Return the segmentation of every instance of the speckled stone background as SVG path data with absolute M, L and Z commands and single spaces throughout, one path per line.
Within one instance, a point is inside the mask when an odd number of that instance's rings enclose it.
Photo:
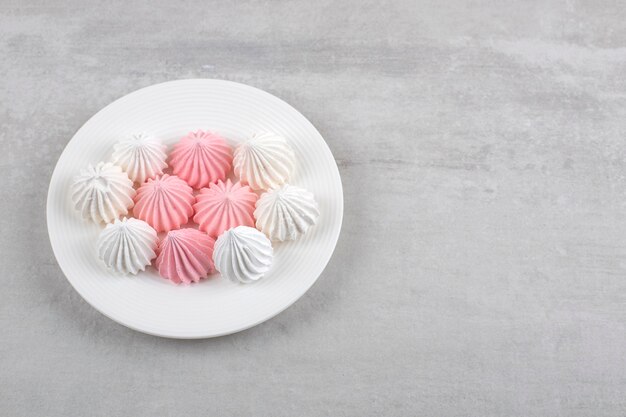
M 200 1 L 64 1 L 0 0 L 0 185 L 0 416 L 481 416 L 626 416 L 626 8 L 623 1 L 254 1 L 228 2 Z M 78 296 L 59 270 L 48 242 L 45 217 L 46 188 L 57 159 L 74 132 L 93 114 L 117 97 L 153 83 L 191 77 L 221 78 L 251 84 L 285 99 L 309 118 L 326 138 L 337 160 L 345 189 L 345 224 L 334 256 L 316 285 L 300 301 L 273 320 L 242 333 L 213 340 L 181 341 L 160 339 L 131 331 L 100 315 Z

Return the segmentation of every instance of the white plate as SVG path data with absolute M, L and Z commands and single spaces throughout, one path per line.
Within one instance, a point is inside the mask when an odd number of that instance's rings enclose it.
M 269 319 L 284 310 L 301 297 L 318 278 L 332 255 L 340 232 L 343 213 L 343 195 L 339 172 L 330 150 L 319 133 L 309 121 L 290 105 L 270 94 L 252 87 L 228 81 L 194 79 L 168 82 L 141 89 L 119 99 L 98 112 L 75 134 L 60 157 L 51 179 L 47 204 L 48 231 L 56 258 L 67 279 L 86 301 L 103 314 L 132 329 L 159 336 L 177 338 L 204 338 L 229 334 L 246 329 Z M 70 188 L 73 177 L 87 164 L 109 159 L 115 140 L 131 132 L 146 131 L 159 137 L 170 146 L 187 132 L 198 129 L 211 130 L 223 135 L 233 146 L 258 131 L 273 131 L 286 137 L 294 148 L 298 162 L 297 169 L 291 183 L 308 189 L 314 193 L 320 206 L 320 221 L 305 235 L 294 242 L 275 244 L 275 259 L 271 273 L 258 283 L 239 286 L 216 275 L 196 285 L 176 286 L 159 276 L 153 268 L 135 277 L 113 275 L 97 258 L 95 244 L 102 226 L 85 221 L 72 208 Z

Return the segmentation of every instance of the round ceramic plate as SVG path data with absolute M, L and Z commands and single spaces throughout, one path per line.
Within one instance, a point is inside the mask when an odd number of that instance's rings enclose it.
M 300 298 L 318 278 L 332 255 L 340 232 L 343 210 L 343 195 L 339 173 L 331 152 L 318 131 L 308 120 L 290 105 L 270 94 L 252 87 L 228 81 L 195 79 L 169 82 L 147 87 L 120 98 L 97 113 L 75 134 L 60 157 L 51 179 L 47 204 L 48 232 L 57 261 L 71 284 L 86 301 L 103 314 L 132 329 L 159 336 L 177 338 L 205 338 L 229 334 L 251 327 L 275 316 Z M 73 177 L 85 166 L 110 159 L 113 145 L 119 138 L 134 132 L 147 132 L 161 138 L 169 147 L 187 132 L 198 129 L 210 130 L 223 135 L 234 147 L 256 132 L 271 131 L 286 137 L 294 149 L 298 163 L 291 183 L 305 188 L 313 192 L 320 207 L 320 216 L 317 224 L 298 240 L 274 244 L 275 257 L 271 271 L 262 281 L 248 285 L 234 284 L 216 274 L 198 284 L 177 286 L 160 277 L 153 266 L 135 276 L 119 276 L 109 271 L 97 258 L 95 243 L 103 226 L 83 220 L 72 206 L 70 189 Z

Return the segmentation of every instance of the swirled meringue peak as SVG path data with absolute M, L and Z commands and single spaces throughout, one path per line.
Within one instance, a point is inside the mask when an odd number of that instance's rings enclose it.
M 272 240 L 283 241 L 296 239 L 299 235 L 304 234 L 309 228 L 315 224 L 319 216 L 319 209 L 312 193 L 302 188 L 286 184 L 281 187 L 264 193 L 257 202 L 254 214 L 257 228 L 267 235 Z
M 206 186 L 218 180 L 224 180 L 231 167 L 232 161 L 232 149 L 221 136 L 210 132 L 206 132 L 199 130 L 196 132 L 192 132 L 185 136 L 175 145 L 170 155 L 170 164 L 175 174 L 184 180 L 192 187 L 198 189 Z
M 189 228 L 170 231 L 163 240 L 159 243 L 158 254 L 155 265 L 161 276 L 177 284 L 183 283 L 188 284 L 199 281 L 207 276 L 213 269 L 213 262 L 212 258 L 214 246 L 214 240 L 204 233 L 198 230 Z
M 233 282 L 242 283 L 249 283 L 257 281 L 263 277 L 269 270 L 271 266 L 273 258 L 273 249 L 271 243 L 268 238 L 256 229 L 245 226 L 239 226 L 224 232 L 216 241 L 213 256 L 215 264 L 215 268 L 225 277 Z
M 117 219 L 113 223 L 109 224 L 101 232 L 97 242 L 97 249 L 99 257 L 109 268 L 116 272 L 123 274 L 137 274 L 140 270 L 144 271 L 146 267 L 150 264 L 152 259 L 156 257 L 157 240 L 158 240 L 156 231 L 150 226 L 146 222 L 132 218 L 123 218 L 121 221 Z
M 247 184 L 254 190 L 265 190 L 279 186 L 288 181 L 295 167 L 295 156 L 293 150 L 284 137 L 271 133 L 263 133 L 254 136 L 237 147 L 234 154 L 234 171 L 242 183 Z
M 155 137 L 142 133 L 137 133 L 121 140 L 114 145 L 114 151 L 112 155 L 112 162 L 121 167 L 128 175 L 131 180 L 137 183 L 142 183 L 149 178 L 153 178 L 163 173 L 163 169 L 167 167 L 166 161 L 166 146 L 160 142 Z
M 92 220 L 97 223 L 103 222 L 110 223 L 121 215 L 126 215 L 132 206 L 135 193 L 132 182 L 119 166 L 108 163 L 100 162 L 95 167 L 91 165 L 81 171 L 75 178 L 71 188 L 72 194 L 72 199 L 76 209 L 81 212 L 83 218 Z
M 223 232 L 233 227 L 244 225 L 254 227 L 254 219 L 253 214 L 258 196 L 247 186 L 243 186 L 238 182 L 233 184 L 229 179 L 224 182 L 220 180 L 216 183 L 210 184 L 209 188 L 203 188 L 196 197 L 196 202 L 194 205 L 195 214 L 193 220 L 199 225 L 199 229 L 214 237 L 218 236 Z
M 186 223 L 193 214 L 193 204 L 195 200 L 192 189 L 187 183 L 176 176 L 165 174 L 154 179 L 150 179 L 138 188 L 135 200 L 135 206 L 134 211 L 135 217 L 145 221 L 158 232 L 167 231 L 180 228 L 180 226 Z

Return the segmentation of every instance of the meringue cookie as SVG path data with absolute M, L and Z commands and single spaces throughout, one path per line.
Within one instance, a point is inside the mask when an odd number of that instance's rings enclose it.
M 257 202 L 254 214 L 257 228 L 267 235 L 272 240 L 284 241 L 296 239 L 299 235 L 304 234 L 309 228 L 315 224 L 319 216 L 319 209 L 312 193 L 304 189 L 286 184 L 280 188 L 271 190 L 263 194 Z
M 170 231 L 163 240 L 159 243 L 158 254 L 155 265 L 161 276 L 177 284 L 183 283 L 188 284 L 192 282 L 198 282 L 214 269 L 212 258 L 214 246 L 214 240 L 206 234 L 194 229 L 186 228 L 184 229 Z
M 195 214 L 193 220 L 199 225 L 199 229 L 214 237 L 218 236 L 223 232 L 233 227 L 244 225 L 254 227 L 255 222 L 253 214 L 258 196 L 247 186 L 242 186 L 239 182 L 233 183 L 227 179 L 225 183 L 221 181 L 212 184 L 207 188 L 202 189 L 196 197 L 196 202 L 194 205 Z
M 158 240 L 156 231 L 145 222 L 132 218 L 124 218 L 121 221 L 117 219 L 112 223 L 107 225 L 105 229 L 101 232 L 97 242 L 97 249 L 100 259 L 110 268 L 116 272 L 124 274 L 137 274 L 139 270 L 144 271 L 146 267 L 150 264 L 152 259 L 156 257 L 157 240 Z
M 153 178 L 163 173 L 163 169 L 167 167 L 166 161 L 166 146 L 158 141 L 157 139 L 144 133 L 138 133 L 121 140 L 114 145 L 114 151 L 112 155 L 112 162 L 121 167 L 128 175 L 131 180 L 137 183 L 142 183 L 149 178 Z
M 248 283 L 257 281 L 263 277 L 271 267 L 273 256 L 273 250 L 270 242 L 267 237 L 257 230 L 253 228 L 245 226 L 239 226 L 223 233 L 216 241 L 213 256 L 215 264 L 215 268 L 225 277 L 234 282 L 243 283 Z
M 184 180 L 191 186 L 198 189 L 218 180 L 224 180 L 231 167 L 232 161 L 232 149 L 220 135 L 199 130 L 196 133 L 192 132 L 185 136 L 175 145 L 170 155 L 170 164 L 175 174 Z
M 295 167 L 295 156 L 293 150 L 284 137 L 271 133 L 265 133 L 254 136 L 236 148 L 234 155 L 234 172 L 240 179 L 242 183 L 247 184 L 254 190 L 265 190 L 280 186 L 288 180 Z
M 122 215 L 126 215 L 132 206 L 135 193 L 132 182 L 119 166 L 108 163 L 100 162 L 95 167 L 90 165 L 76 176 L 72 185 L 72 199 L 76 209 L 81 212 L 83 218 L 92 220 L 97 223 L 102 222 L 108 223 Z
M 192 188 L 185 182 L 176 176 L 164 175 L 155 179 L 150 179 L 138 189 L 135 199 L 135 206 L 134 211 L 135 217 L 145 221 L 158 232 L 181 228 L 179 227 L 186 223 L 193 214 L 193 209 L 192 205 L 195 200 Z

